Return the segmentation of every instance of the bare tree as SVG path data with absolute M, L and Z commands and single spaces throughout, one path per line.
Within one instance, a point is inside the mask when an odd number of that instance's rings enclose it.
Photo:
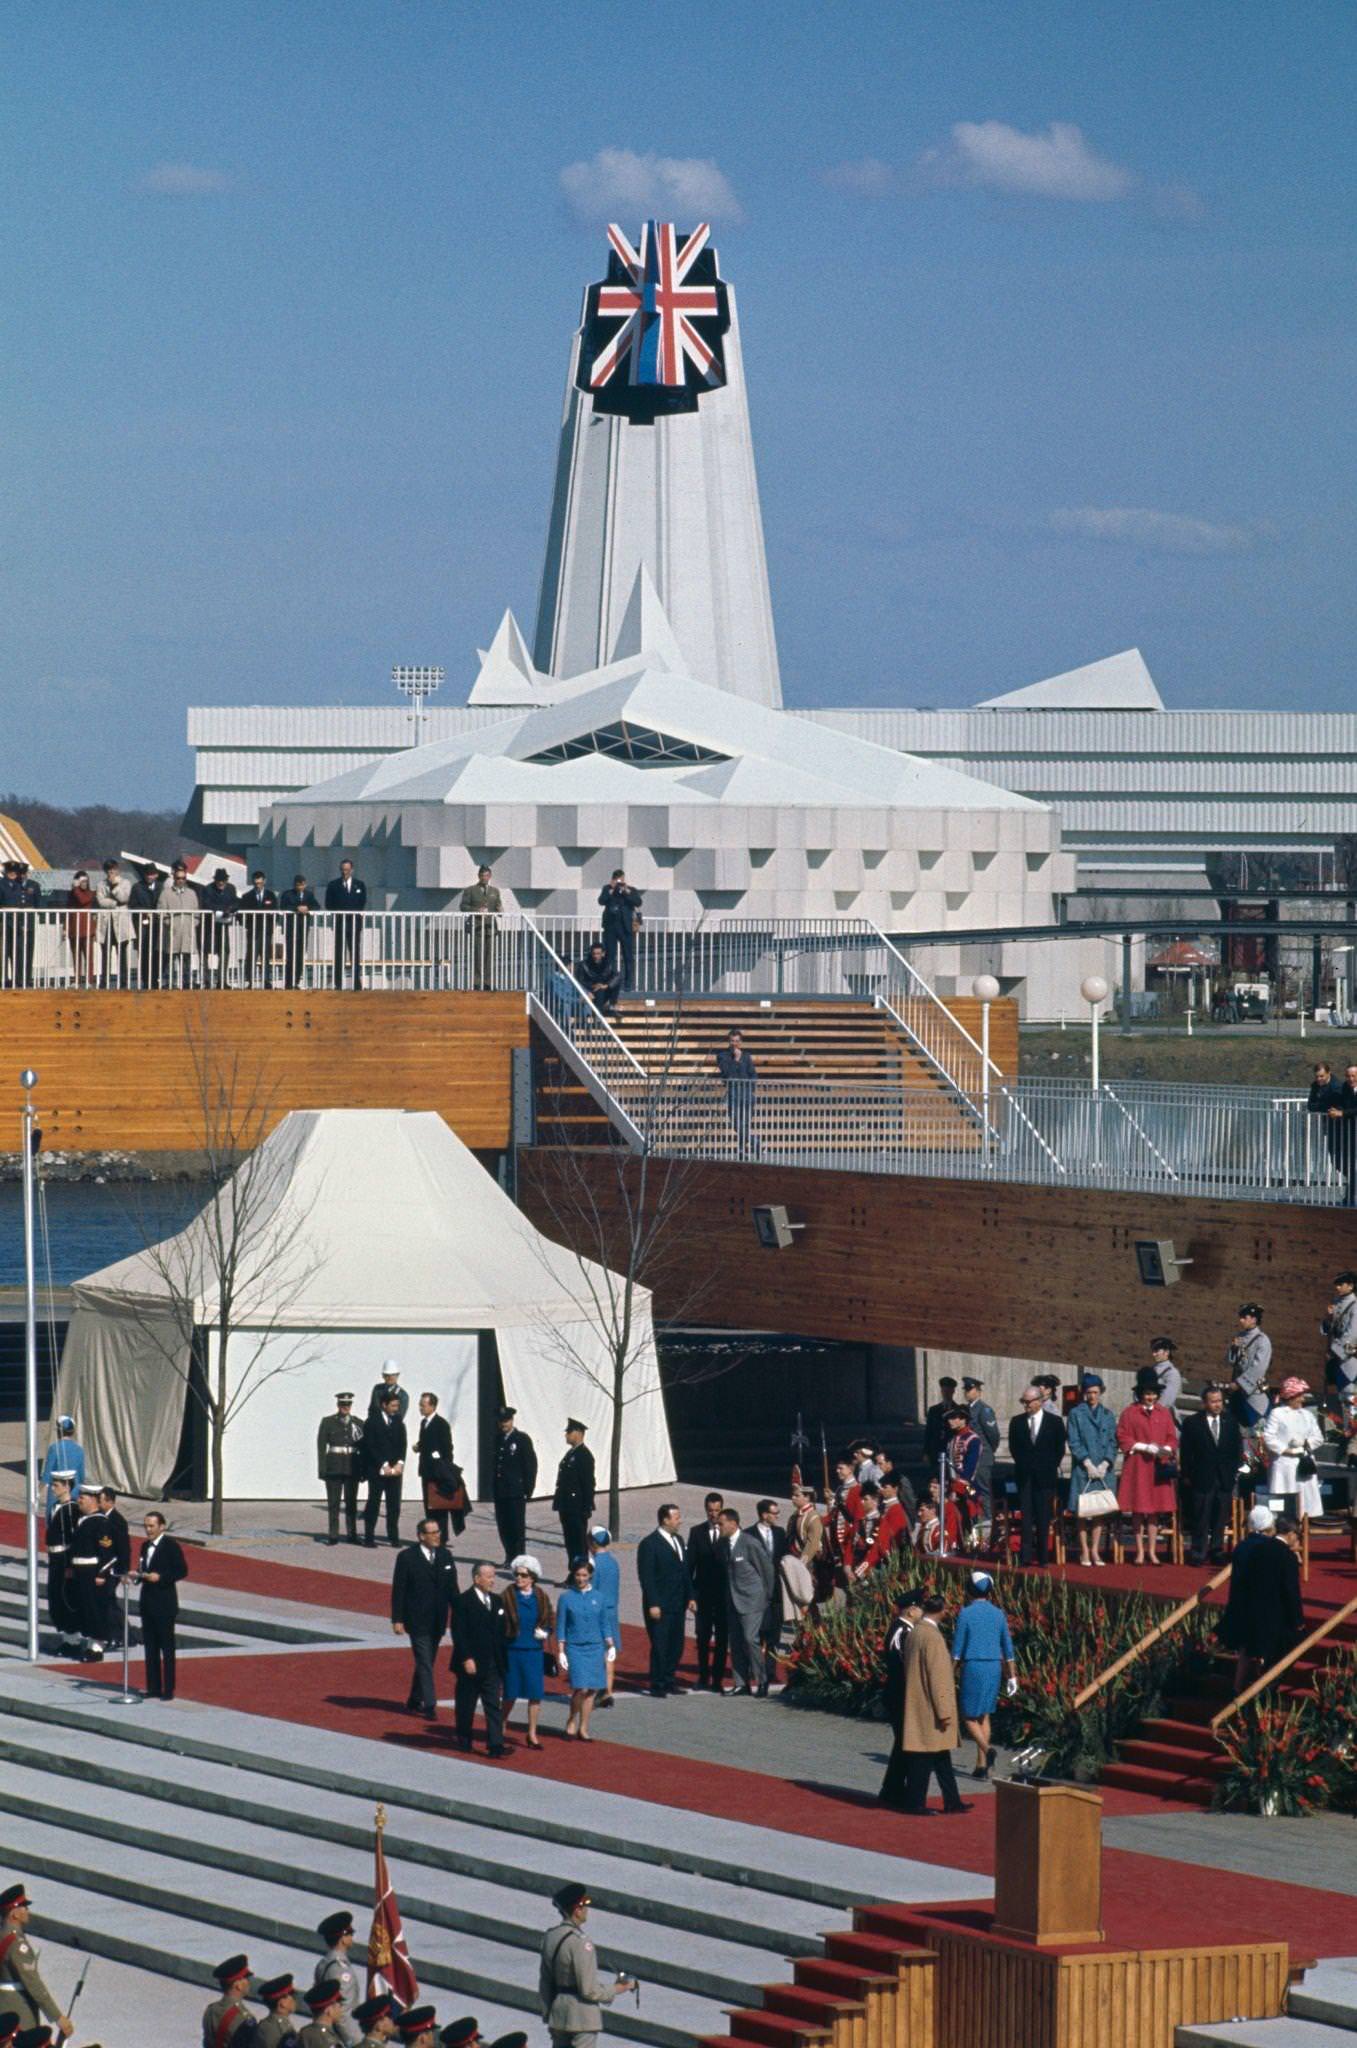
M 693 1084 L 678 1073 L 683 991 L 676 987 L 659 1064 L 621 1075 L 617 1059 L 606 1063 L 611 1093 L 628 1120 L 625 1135 L 578 1132 L 575 1120 L 564 1114 L 569 1076 L 561 1077 L 554 1092 L 556 1143 L 535 1147 L 528 1203 L 549 1236 L 572 1253 L 578 1277 L 571 1291 L 592 1343 L 578 1342 L 568 1329 L 544 1321 L 542 1328 L 559 1360 L 604 1395 L 609 1406 L 608 1527 L 619 1534 L 622 1455 L 627 1409 L 642 1398 L 663 1399 L 651 1370 L 651 1322 L 640 1310 L 642 1294 L 663 1295 L 666 1323 L 675 1327 L 692 1320 L 710 1285 L 695 1255 L 700 1231 L 693 1209 L 703 1165 L 691 1152 L 694 1122 L 723 1098 L 719 1084 Z M 745 1354 L 740 1351 L 716 1364 L 688 1368 L 685 1381 L 703 1380 L 736 1368 Z M 590 1021 L 580 1044 L 585 1057 L 608 1029 Z
M 212 994 L 203 993 L 184 1023 L 188 1068 L 184 1103 L 210 1191 L 205 1206 L 185 1229 L 162 1237 L 145 1205 L 136 1214 L 144 1252 L 164 1295 L 147 1299 L 133 1311 L 148 1342 L 186 1385 L 188 1399 L 200 1404 L 209 1428 L 210 1532 L 223 1533 L 224 1458 L 227 1433 L 250 1401 L 269 1381 L 302 1368 L 317 1356 L 315 1336 L 301 1330 L 289 1338 L 289 1315 L 322 1263 L 285 1201 L 289 1161 L 263 1143 L 278 1117 L 263 1058 L 216 1033 Z

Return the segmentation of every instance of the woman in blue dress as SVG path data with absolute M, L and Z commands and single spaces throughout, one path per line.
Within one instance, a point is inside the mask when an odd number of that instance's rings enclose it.
M 618 1561 L 610 1549 L 611 1539 L 609 1530 L 601 1525 L 590 1529 L 590 1541 L 594 1566 L 593 1586 L 603 1603 L 607 1617 L 607 1630 L 616 1648 L 620 1649 L 619 1605 L 620 1601 L 620 1573 Z M 612 1708 L 616 1663 L 615 1659 L 607 1665 L 606 1690 L 597 1704 L 600 1708 Z
M 1067 1505 L 1077 1520 L 1081 1566 L 1103 1567 L 1102 1544 L 1112 1516 L 1080 1515 L 1078 1506 L 1081 1496 L 1095 1489 L 1116 1492 L 1117 1418 L 1104 1403 L 1105 1383 L 1097 1373 L 1085 1371 L 1081 1380 L 1081 1402 L 1070 1411 L 1067 1420 L 1067 1438 L 1071 1459 L 1071 1475 Z
M 503 1725 L 507 1729 L 513 1707 L 521 1697 L 527 1704 L 527 1746 L 538 1750 L 542 1747 L 538 1733 L 540 1707 L 544 1694 L 545 1648 L 552 1626 L 551 1602 L 540 1586 L 541 1566 L 535 1557 L 525 1553 L 512 1560 L 513 1583 L 504 1594 L 505 1627 L 509 1639 L 504 1690 Z
M 615 1642 L 608 1629 L 609 1614 L 593 1582 L 594 1567 L 586 1557 L 574 1560 L 569 1587 L 561 1594 L 557 1607 L 557 1631 L 560 1671 L 570 1680 L 571 1700 L 565 1733 L 589 1742 L 589 1724 L 596 1694 L 606 1683 L 608 1666 L 615 1656 Z
M 958 1620 L 953 1641 L 953 1659 L 960 1668 L 959 1713 L 976 1746 L 975 1777 L 987 1778 L 991 1762 L 990 1716 L 998 1699 L 1001 1681 L 1010 1696 L 1017 1688 L 1014 1652 L 1006 1617 L 992 1599 L 993 1581 L 988 1573 L 973 1571 L 966 1604 Z

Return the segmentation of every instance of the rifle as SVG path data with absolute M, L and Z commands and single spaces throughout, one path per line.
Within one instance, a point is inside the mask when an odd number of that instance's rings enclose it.
M 824 1426 L 822 1421 L 820 1428 L 821 1449 L 822 1457 L 823 1493 L 827 1508 L 831 1498 L 830 1472 Z

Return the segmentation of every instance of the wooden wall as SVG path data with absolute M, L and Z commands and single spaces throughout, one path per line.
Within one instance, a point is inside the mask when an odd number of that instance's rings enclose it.
M 724 1162 L 685 1169 L 691 1188 L 657 1292 L 657 1311 L 690 1292 L 696 1275 L 709 1274 L 694 1321 L 1091 1366 L 1133 1366 L 1145 1360 L 1149 1337 L 1165 1329 L 1175 1337 L 1185 1374 L 1198 1381 L 1220 1370 L 1240 1299 L 1261 1300 L 1278 1365 L 1319 1382 L 1323 1351 L 1317 1328 L 1335 1271 L 1357 1262 L 1357 1219 L 1352 1211 L 830 1172 Z M 1138 1279 L 1135 1239 L 1167 1237 L 1192 1264 L 1174 1288 L 1145 1288 Z M 780 1202 L 805 1229 L 787 1252 L 766 1251 L 757 1241 L 751 1210 Z M 616 1168 L 604 1157 L 590 1167 L 602 1210 L 617 1214 Z M 520 1171 L 521 1200 L 540 1227 L 550 1230 L 550 1217 L 534 1187 L 534 1153 Z
M 19 1149 L 20 1069 L 31 1065 L 40 1075 L 36 1095 L 46 1150 L 192 1152 L 203 1145 L 203 1114 L 195 1075 L 194 1046 L 207 1048 L 213 1062 L 238 1060 L 243 1087 L 259 1079 L 270 1125 L 292 1108 L 373 1107 L 437 1110 L 468 1146 L 501 1149 L 509 1143 L 511 1047 L 527 1044 L 527 1021 L 522 994 L 230 991 L 65 994 L 45 991 L 8 991 L 0 999 L 0 1150 Z
M 1016 1075 L 1020 1070 L 1019 1007 L 1014 998 L 999 998 L 990 1005 L 990 1054 L 995 1064 L 1005 1075 Z M 972 997 L 947 997 L 942 999 L 946 1008 L 979 1045 L 982 1041 L 982 1004 Z

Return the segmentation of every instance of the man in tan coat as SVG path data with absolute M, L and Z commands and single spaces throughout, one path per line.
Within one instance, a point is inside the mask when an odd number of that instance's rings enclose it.
M 930 1775 L 936 1775 L 945 1814 L 969 1811 L 970 1805 L 960 1799 L 950 1753 L 958 1738 L 959 1720 L 951 1650 L 939 1626 L 945 1603 L 937 1593 L 925 1597 L 922 1614 L 908 1641 L 905 1653 L 902 1743 L 906 1769 L 904 1812 L 916 1815 L 928 1813 L 927 1796 Z

